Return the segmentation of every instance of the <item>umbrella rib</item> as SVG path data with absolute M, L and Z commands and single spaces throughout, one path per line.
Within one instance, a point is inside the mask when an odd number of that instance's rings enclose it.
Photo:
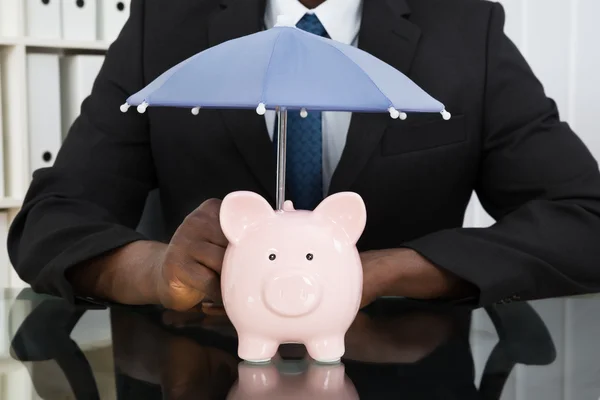
M 167 78 L 154 90 L 152 92 L 148 94 L 148 98 L 142 100 L 144 101 L 150 105 L 151 105 L 149 99 L 154 93 L 158 91 L 170 81 L 173 77 L 174 76 L 199 56 L 201 54 L 197 54 L 192 57 L 176 65 L 169 70 L 174 72 Z
M 283 32 L 284 31 L 281 31 L 275 40 L 266 70 L 265 69 L 265 74 L 263 78 L 263 82 L 261 94 L 259 101 L 259 103 L 267 104 L 265 102 L 264 95 L 266 91 L 266 87 L 268 83 L 268 78 L 274 53 L 275 53 L 275 50 Z
M 389 106 L 393 107 L 394 105 L 392 101 L 390 99 L 373 80 L 355 61 L 338 48 L 328 41 L 323 40 L 325 41 L 323 42 L 340 53 L 347 59 L 364 75 L 368 78 L 368 79 L 373 85 L 388 102 Z

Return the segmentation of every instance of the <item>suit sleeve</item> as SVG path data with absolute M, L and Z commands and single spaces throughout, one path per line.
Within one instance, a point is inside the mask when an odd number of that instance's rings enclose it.
M 483 306 L 512 299 L 523 300 L 581 294 L 600 291 L 600 176 L 598 165 L 586 147 L 566 123 L 560 121 L 556 104 L 545 95 L 543 88 L 515 46 L 503 33 L 505 15 L 501 5 L 494 5 L 490 17 L 487 54 L 486 89 L 484 100 L 484 145 L 476 191 L 484 208 L 498 222 L 489 228 L 462 228 L 440 231 L 412 241 L 406 244 L 437 265 L 472 283 L 480 289 L 479 305 Z
M 83 103 L 80 115 L 71 128 L 53 167 L 35 171 L 22 208 L 9 230 L 8 248 L 11 261 L 21 278 L 30 284 L 34 290 L 73 299 L 73 292 L 64 274 L 68 268 L 134 241 L 144 238 L 134 230 L 141 216 L 148 192 L 157 185 L 150 146 L 147 117 L 132 109 L 127 113 L 121 113 L 119 107 L 129 95 L 143 87 L 142 55 L 143 49 L 143 0 L 133 0 L 130 17 L 117 40 L 112 44 L 90 95 Z

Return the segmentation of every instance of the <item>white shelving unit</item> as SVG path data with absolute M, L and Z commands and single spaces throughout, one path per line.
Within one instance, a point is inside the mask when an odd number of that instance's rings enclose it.
M 0 37 L 0 46 L 24 46 L 28 48 L 32 48 L 58 50 L 77 50 L 106 51 L 110 44 L 102 41 L 81 41 L 61 40 L 45 39 L 22 37 Z
M 27 67 L 28 54 L 56 54 L 62 57 L 81 54 L 88 55 L 104 55 L 129 14 L 129 0 L 89 0 L 84 4 L 91 5 L 96 9 L 97 38 L 103 37 L 111 40 L 66 40 L 58 38 L 28 37 L 27 31 L 28 7 L 33 7 L 35 0 L 0 0 L 0 139 L 0 207 L 0 214 L 3 218 L 0 227 L 0 236 L 5 241 L 8 227 L 22 205 L 24 197 L 31 182 L 30 145 L 30 128 L 29 123 L 31 119 L 28 96 Z M 0 286 L 24 286 L 10 267 L 4 241 L 0 249 Z M 42 4 L 47 4 L 40 0 L 35 4 L 42 13 L 47 10 Z M 61 32 L 64 36 L 64 14 L 60 15 Z M 62 10 L 68 0 L 60 0 L 59 6 Z
M 101 54 L 108 49 L 108 44 L 101 42 L 79 42 L 56 40 L 48 40 L 20 37 L 0 37 L 0 83 L 2 90 L 2 124 L 4 163 L 4 197 L 0 197 L 0 210 L 19 208 L 31 180 L 29 168 L 28 139 L 27 89 L 26 74 L 26 57 L 27 53 L 44 52 L 51 52 L 63 54 L 67 51 L 71 54 L 78 51 Z

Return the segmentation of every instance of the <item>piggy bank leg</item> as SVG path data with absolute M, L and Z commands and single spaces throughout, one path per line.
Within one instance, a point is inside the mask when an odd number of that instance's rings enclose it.
M 334 363 L 339 362 L 345 351 L 344 336 L 343 334 L 338 336 L 331 336 L 323 338 L 317 338 L 311 341 L 306 344 L 307 350 L 310 356 L 315 360 L 322 363 Z
M 262 363 L 269 362 L 275 355 L 279 346 L 278 342 L 264 337 L 247 334 L 239 334 L 238 356 L 244 360 L 253 363 Z

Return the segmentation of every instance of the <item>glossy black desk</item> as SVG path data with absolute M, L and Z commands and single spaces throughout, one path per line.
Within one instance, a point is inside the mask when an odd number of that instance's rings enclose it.
M 278 359 L 267 365 L 248 365 L 237 360 L 235 332 L 223 315 L 178 314 L 153 308 L 130 308 L 94 309 L 71 306 L 59 299 L 37 295 L 27 290 L 5 290 L 1 306 L 3 322 L 0 399 L 238 399 L 411 399 L 596 400 L 600 398 L 600 296 L 556 299 L 527 303 L 515 303 L 477 310 L 403 300 L 379 301 L 360 314 L 346 337 L 347 352 L 341 365 L 320 365 L 309 362 L 301 346 L 282 346 Z

